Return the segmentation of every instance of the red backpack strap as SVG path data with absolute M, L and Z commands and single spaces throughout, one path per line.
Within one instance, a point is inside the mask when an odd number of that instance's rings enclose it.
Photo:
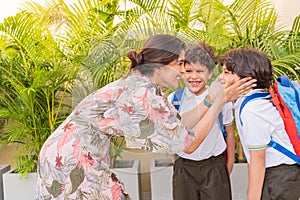
M 294 120 L 293 116 L 291 112 L 280 95 L 278 91 L 278 87 L 277 82 L 274 82 L 273 85 L 274 88 L 270 87 L 269 89 L 270 95 L 271 95 L 273 104 L 275 105 L 280 114 L 281 118 L 282 118 L 284 123 L 285 129 L 289 137 L 290 141 L 291 142 L 296 153 L 296 155 L 300 156 L 300 143 L 298 138 L 298 134 L 297 127 Z
M 273 85 L 273 87 L 271 85 L 268 89 L 269 92 L 271 96 L 271 100 L 273 103 L 275 107 L 276 107 L 280 114 L 280 116 L 284 116 L 282 109 L 280 105 L 280 101 L 279 100 L 278 95 L 273 88 L 274 87 L 275 88 L 278 90 L 277 82 L 274 82 Z

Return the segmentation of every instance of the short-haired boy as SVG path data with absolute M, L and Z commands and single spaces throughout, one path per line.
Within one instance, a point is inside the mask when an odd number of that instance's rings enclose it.
M 272 139 L 283 146 L 290 151 L 294 152 L 292 145 L 285 130 L 282 118 L 276 108 L 270 100 L 261 98 L 247 102 L 240 115 L 240 108 L 245 97 L 240 97 L 234 104 L 236 124 L 248 164 L 248 172 L 249 182 L 246 196 L 248 200 L 269 200 L 274 199 L 295 200 L 299 200 L 300 194 L 300 166 L 287 156 L 271 147 L 267 145 Z M 222 55 L 220 59 L 223 67 L 223 76 L 225 80 L 234 78 L 236 81 L 246 76 L 250 76 L 257 80 L 257 86 L 245 96 L 255 93 L 260 93 L 266 90 L 273 82 L 273 71 L 271 63 L 267 55 L 263 52 L 257 50 L 251 47 L 239 48 L 230 50 Z
M 226 125 L 228 145 L 228 169 L 222 154 L 226 149 L 226 143 L 220 128 L 220 124 L 217 119 L 208 134 L 197 149 L 192 154 L 183 153 L 179 154 L 174 164 L 173 185 L 173 200 L 192 199 L 202 199 L 217 200 L 222 199 L 224 200 L 231 199 L 231 189 L 230 185 L 229 172 L 231 172 L 234 161 L 234 152 L 235 142 L 233 129 L 231 124 L 233 120 L 232 108 L 232 104 L 229 103 L 224 106 L 222 113 L 222 122 Z M 192 109 L 204 101 L 208 91 L 207 81 L 212 77 L 214 69 L 216 65 L 216 58 L 211 47 L 204 43 L 191 45 L 186 49 L 183 77 L 185 84 L 182 94 L 179 101 L 180 105 L 178 111 L 182 114 Z M 173 103 L 175 93 L 171 93 L 167 99 Z

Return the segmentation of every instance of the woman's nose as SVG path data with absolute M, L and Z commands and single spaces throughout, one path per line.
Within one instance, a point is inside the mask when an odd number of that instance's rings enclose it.
M 179 71 L 181 75 L 185 73 L 185 68 L 183 64 L 181 64 L 180 67 L 180 71 Z

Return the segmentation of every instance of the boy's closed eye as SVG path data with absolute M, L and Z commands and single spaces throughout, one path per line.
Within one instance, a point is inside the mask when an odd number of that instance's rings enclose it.
M 228 74 L 232 74 L 232 72 L 227 70 L 223 70 L 223 73 Z

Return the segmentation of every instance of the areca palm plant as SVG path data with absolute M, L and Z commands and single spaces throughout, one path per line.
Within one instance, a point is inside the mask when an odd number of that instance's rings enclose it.
M 68 6 L 63 0 L 48 0 L 45 6 L 32 2 L 26 4 L 24 11 L 13 17 L 6 19 L 0 26 L 1 37 L 0 42 L 1 53 L 0 58 L 0 76 L 1 82 L 0 117 L 7 119 L 5 127 L 1 134 L 3 143 L 11 143 L 16 142 L 22 144 L 22 150 L 18 165 L 23 172 L 28 172 L 35 167 L 34 162 L 44 141 L 66 116 L 70 112 L 70 108 L 92 91 L 123 76 L 128 64 L 125 54 L 132 49 L 138 49 L 151 34 L 166 33 L 178 36 L 187 43 L 202 41 L 210 43 L 215 49 L 216 53 L 220 54 L 229 49 L 249 45 L 264 51 L 271 57 L 274 68 L 277 75 L 288 73 L 292 78 L 299 79 L 300 54 L 299 33 L 300 22 L 299 17 L 295 19 L 292 30 L 287 31 L 276 26 L 277 16 L 271 1 L 261 0 L 236 0 L 230 5 L 224 5 L 223 1 L 217 0 L 121 0 L 102 1 L 94 0 L 80 0 Z M 27 155 L 27 161 L 20 160 Z
M 0 118 L 7 119 L 0 136 L 1 144 L 18 143 L 20 151 L 16 158 L 17 171 L 26 175 L 28 172 L 35 171 L 37 158 L 39 154 L 41 147 L 46 139 L 51 133 L 61 122 L 69 111 L 69 108 L 67 100 L 69 89 L 68 85 L 72 84 L 75 74 L 76 69 L 69 58 L 61 51 L 59 46 L 54 41 L 46 26 L 47 22 L 30 13 L 24 12 L 13 17 L 7 18 L 0 26 L 1 37 L 0 78 L 0 89 L 1 93 L 0 100 Z
M 272 1 L 260 0 L 236 0 L 230 5 L 225 5 L 220 1 L 217 0 L 213 1 L 202 1 L 200 16 L 199 20 L 204 24 L 207 34 L 205 39 L 215 47 L 216 47 L 218 53 L 222 53 L 231 48 L 250 46 L 254 47 L 267 53 L 271 59 L 275 72 L 275 77 L 284 73 L 289 75 L 293 78 L 299 80 L 299 74 L 300 58 L 299 54 L 300 50 L 299 45 L 299 17 L 295 18 L 292 30 L 283 30 L 284 27 L 277 24 L 277 15 Z

